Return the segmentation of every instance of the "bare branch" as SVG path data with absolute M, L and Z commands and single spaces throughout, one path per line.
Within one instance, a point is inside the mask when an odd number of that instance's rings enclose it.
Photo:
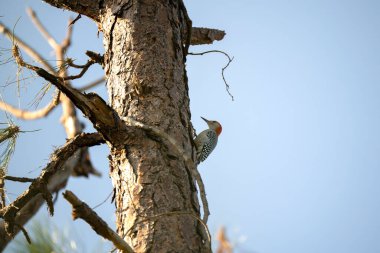
M 224 73 L 225 70 L 230 64 L 233 60 L 234 59 L 232 56 L 232 58 L 226 53 L 222 51 L 218 50 L 211 50 L 209 51 L 202 52 L 200 53 L 196 53 L 190 52 L 187 54 L 192 55 L 203 55 L 209 53 L 219 53 L 223 54 L 228 58 L 228 62 L 222 69 L 222 77 L 225 84 L 226 90 L 230 97 L 231 97 L 232 101 L 234 101 L 234 97 L 233 96 L 230 92 L 230 87 L 227 82 L 225 78 Z
M 100 7 L 98 1 L 90 0 L 78 0 L 74 1 L 70 0 L 59 0 L 61 1 L 53 0 L 45 0 L 43 1 L 47 3 L 58 8 L 63 9 L 69 10 L 89 17 L 96 21 L 99 21 L 100 9 Z
M 73 26 L 72 27 L 73 22 L 71 18 L 69 18 L 68 23 L 69 24 L 68 26 L 66 35 L 63 41 L 62 41 L 60 46 L 61 46 L 63 51 L 66 51 L 67 49 L 71 44 L 71 40 L 72 36 Z
M 6 35 L 9 39 L 11 41 L 15 43 L 32 58 L 43 65 L 44 67 L 48 69 L 49 72 L 54 73 L 56 72 L 54 68 L 37 52 L 30 46 L 27 44 L 22 40 L 11 32 L 9 28 L 8 28 L 0 22 L 0 33 L 2 33 Z
M 105 77 L 100 77 L 102 78 L 99 78 L 90 83 L 87 84 L 77 89 L 80 91 L 85 91 L 98 85 L 104 82 L 105 82 Z
M 7 206 L 1 209 L 0 210 L 0 216 L 5 220 L 5 229 L 9 235 L 14 233 L 14 223 L 17 213 L 33 199 L 33 198 L 41 193 L 48 205 L 50 213 L 53 214 L 54 210 L 52 203 L 52 197 L 50 192 L 47 188 L 47 184 L 52 176 L 54 176 L 70 157 L 79 149 L 83 147 L 87 147 L 97 145 L 104 143 L 104 140 L 99 133 L 85 134 L 82 133 L 74 138 L 69 140 L 64 146 L 56 150 L 51 157 L 50 161 L 43 171 L 41 173 L 31 184 L 28 189 L 23 192 L 19 197 Z
M 48 42 L 50 46 L 54 49 L 59 46 L 57 42 L 56 41 L 41 23 L 33 9 L 29 8 L 26 9 L 26 10 L 31 20 L 38 30 Z
M 16 62 L 21 66 L 29 69 L 35 71 L 36 74 L 53 84 L 71 100 L 84 114 L 92 122 L 94 126 L 106 139 L 112 143 L 118 142 L 125 146 L 126 139 L 130 139 L 134 136 L 130 130 L 125 136 L 125 140 L 120 140 L 120 131 L 124 130 L 128 131 L 122 123 L 117 114 L 100 96 L 94 93 L 84 94 L 68 85 L 65 84 L 64 78 L 58 77 L 49 73 L 45 69 L 24 62 L 20 56 L 17 46 L 15 44 L 13 52 Z M 91 59 L 89 65 L 94 64 Z M 115 138 L 111 136 L 115 134 Z
M 231 253 L 233 252 L 233 248 L 231 244 L 226 235 L 225 228 L 223 227 L 221 227 L 218 232 L 217 234 L 217 238 L 215 238 L 219 241 L 219 245 L 217 249 L 217 253 Z
M 211 44 L 215 41 L 219 41 L 223 39 L 226 34 L 224 31 L 216 29 L 207 28 L 193 27 L 192 30 L 191 35 L 191 39 L 190 44 L 192 45 Z
M 28 182 L 33 182 L 35 179 L 23 177 L 6 176 L 5 176 L 4 179 L 7 180 L 19 182 L 25 183 Z
M 132 248 L 115 232 L 108 226 L 106 222 L 97 215 L 97 213 L 92 210 L 86 203 L 79 200 L 75 194 L 68 190 L 63 193 L 64 198 L 71 203 L 73 209 L 72 214 L 73 219 L 81 218 L 91 226 L 96 233 L 109 240 L 119 249 L 123 251 L 123 252 L 132 253 L 134 252 Z
M 0 109 L 1 109 L 10 113 L 16 117 L 21 119 L 28 120 L 33 120 L 45 117 L 51 112 L 52 112 L 55 107 L 59 104 L 59 97 L 60 92 L 58 91 L 51 101 L 43 108 L 39 110 L 33 111 L 28 111 L 16 108 L 0 100 Z

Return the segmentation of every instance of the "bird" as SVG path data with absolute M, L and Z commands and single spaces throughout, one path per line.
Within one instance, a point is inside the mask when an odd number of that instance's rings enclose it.
M 206 160 L 206 159 L 216 147 L 218 141 L 218 137 L 221 133 L 222 131 L 222 127 L 220 123 L 216 121 L 212 120 L 208 120 L 202 117 L 201 117 L 208 125 L 209 128 L 201 132 L 194 140 L 194 141 L 196 148 L 197 160 L 197 164 Z

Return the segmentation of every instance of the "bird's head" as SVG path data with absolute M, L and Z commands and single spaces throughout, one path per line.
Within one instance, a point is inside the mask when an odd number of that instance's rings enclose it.
M 216 121 L 210 120 L 204 119 L 206 118 L 201 117 L 208 125 L 210 129 L 212 129 L 216 132 L 218 136 L 220 135 L 222 131 L 222 127 L 220 123 Z

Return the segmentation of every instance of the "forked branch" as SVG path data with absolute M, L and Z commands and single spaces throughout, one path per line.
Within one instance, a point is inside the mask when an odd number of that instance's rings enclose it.
M 65 84 L 65 79 L 73 79 L 73 76 L 64 78 L 55 76 L 55 75 L 49 73 L 42 68 L 24 62 L 19 52 L 17 45 L 13 46 L 13 55 L 18 65 L 29 69 L 34 71 L 37 75 L 43 78 L 48 81 L 54 85 L 69 98 L 75 105 L 78 108 L 90 119 L 94 125 L 96 129 L 100 130 L 101 134 L 102 132 L 106 138 L 109 138 L 109 128 L 118 126 L 116 121 L 117 115 L 115 111 L 111 109 L 101 97 L 96 94 L 91 93 L 89 94 L 83 94 L 79 91 Z M 89 60 L 88 66 L 86 69 L 94 63 L 92 60 Z M 83 75 L 82 71 L 79 75 Z

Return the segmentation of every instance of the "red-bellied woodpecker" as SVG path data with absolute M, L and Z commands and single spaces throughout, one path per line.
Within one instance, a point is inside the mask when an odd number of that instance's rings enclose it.
M 203 131 L 195 138 L 194 142 L 196 146 L 198 164 L 206 159 L 214 149 L 217 145 L 218 137 L 222 131 L 222 127 L 220 123 L 216 121 L 210 121 L 202 117 L 201 118 L 208 124 L 209 128 Z

